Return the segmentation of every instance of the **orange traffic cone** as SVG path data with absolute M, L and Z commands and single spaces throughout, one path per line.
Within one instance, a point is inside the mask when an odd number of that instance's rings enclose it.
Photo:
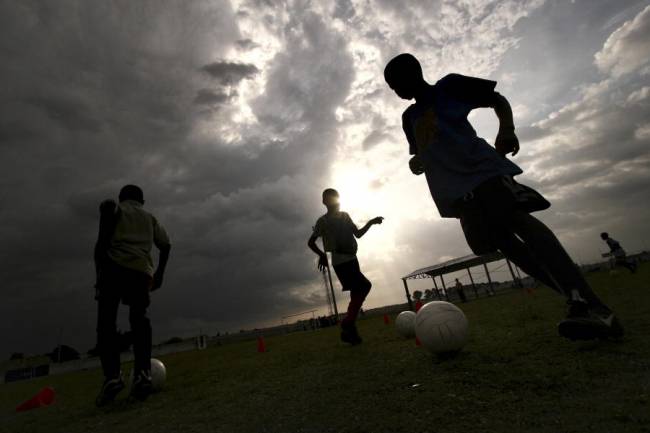
M 384 314 L 383 319 L 385 325 L 389 325 L 390 321 L 389 316 L 386 314 Z
M 260 353 L 265 353 L 266 351 L 266 347 L 264 339 L 262 336 L 259 336 L 257 342 L 257 351 Z
M 53 388 L 49 387 L 44 387 L 33 397 L 17 406 L 16 408 L 16 412 L 20 412 L 28 410 L 51 405 L 54 401 L 55 396 L 55 392 Z

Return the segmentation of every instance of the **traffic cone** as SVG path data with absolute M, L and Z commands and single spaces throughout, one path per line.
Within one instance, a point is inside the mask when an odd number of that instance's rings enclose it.
M 33 397 L 17 406 L 16 408 L 16 412 L 20 412 L 28 410 L 51 405 L 54 401 L 55 396 L 55 392 L 53 388 L 49 387 L 44 387 Z
M 264 339 L 262 336 L 259 336 L 257 342 L 257 349 L 258 353 L 265 353 L 266 351 L 266 347 Z
M 384 314 L 383 319 L 385 325 L 389 325 L 390 321 L 389 316 L 386 314 Z

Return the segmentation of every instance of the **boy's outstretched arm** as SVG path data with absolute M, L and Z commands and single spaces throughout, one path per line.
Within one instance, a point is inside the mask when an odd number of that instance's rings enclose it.
M 320 249 L 316 243 L 318 237 L 316 234 L 312 234 L 308 241 L 308 246 L 313 252 L 319 256 L 318 267 L 319 271 L 323 271 L 329 266 L 326 254 L 322 251 Z
M 353 233 L 356 238 L 361 238 L 369 229 L 372 225 L 376 224 L 380 224 L 382 223 L 384 218 L 380 216 L 374 218 L 369 221 L 360 229 L 359 229 L 355 226 L 354 225 Z
M 507 99 L 496 91 L 493 101 L 491 105 L 500 122 L 499 129 L 495 142 L 496 151 L 501 155 L 505 157 L 508 153 L 512 153 L 513 156 L 517 154 L 519 150 L 519 143 L 514 131 L 514 123 L 512 109 Z

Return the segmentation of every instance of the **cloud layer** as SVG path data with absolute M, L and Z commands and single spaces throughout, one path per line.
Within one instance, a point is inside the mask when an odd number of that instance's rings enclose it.
M 406 167 L 407 149 L 398 120 L 405 104 L 389 92 L 380 74 L 387 59 L 405 50 L 419 57 L 431 82 L 450 71 L 498 79 L 498 89 L 512 100 L 524 150 L 517 160 L 527 171 L 526 180 L 554 199 L 554 207 L 542 215 L 579 259 L 596 258 L 600 244 L 594 234 L 606 228 L 631 249 L 640 249 L 648 238 L 649 148 L 650 133 L 647 31 L 650 13 L 642 2 L 622 2 L 466 1 L 417 1 L 404 8 L 391 1 L 242 1 L 113 3 L 70 1 L 65 5 L 31 1 L 0 5 L 0 81 L 0 165 L 1 169 L 0 252 L 3 304 L 1 309 L 4 351 L 44 352 L 53 346 L 61 329 L 65 341 L 84 349 L 92 347 L 95 319 L 91 252 L 96 232 L 98 204 L 128 182 L 143 186 L 148 206 L 168 228 L 174 245 L 168 276 L 151 309 L 157 338 L 277 323 L 282 315 L 323 307 L 324 293 L 305 240 L 321 210 L 320 191 L 331 185 L 341 190 L 344 206 L 360 224 L 377 214 L 388 217 L 383 225 L 372 229 L 361 242 L 361 265 L 374 284 L 369 306 L 401 301 L 400 276 L 426 264 L 468 253 L 456 221 L 439 220 L 423 179 L 410 175 Z M 490 138 L 496 128 L 491 114 L 479 113 L 473 117 L 478 130 Z M 534 50 L 549 60 L 535 65 Z

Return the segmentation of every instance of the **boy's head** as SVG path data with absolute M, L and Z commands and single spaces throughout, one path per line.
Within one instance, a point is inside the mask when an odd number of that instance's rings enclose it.
M 605 240 L 609 238 L 609 236 L 607 232 L 602 232 L 600 235 L 601 239 Z
M 339 204 L 339 193 L 335 189 L 329 188 L 323 191 L 322 196 L 322 202 L 328 209 L 333 208 L 338 208 Z
M 404 53 L 395 57 L 389 61 L 385 68 L 384 73 L 385 80 L 391 89 L 393 89 L 398 96 L 403 99 L 413 99 L 416 95 L 419 88 L 425 83 L 420 63 L 414 56 L 408 53 Z
M 128 200 L 133 200 L 138 202 L 144 204 L 143 192 L 141 188 L 135 185 L 126 185 L 120 190 L 119 197 L 120 202 Z

